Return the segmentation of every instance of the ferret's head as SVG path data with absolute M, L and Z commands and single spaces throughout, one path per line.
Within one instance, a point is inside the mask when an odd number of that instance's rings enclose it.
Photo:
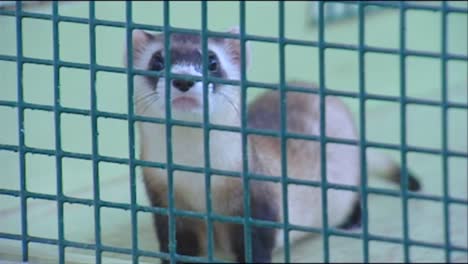
M 179 77 L 172 77 L 169 83 L 170 87 L 166 87 L 165 68 L 165 57 L 164 34 L 150 34 L 141 30 L 134 30 L 133 35 L 133 64 L 135 69 L 148 70 L 159 72 L 162 76 L 135 75 L 134 84 L 134 94 L 135 110 L 137 114 L 147 116 L 164 117 L 167 103 L 166 95 L 170 88 L 171 115 L 177 119 L 202 120 L 203 112 L 203 82 Z M 171 73 L 202 77 L 203 72 L 202 40 L 200 34 L 188 34 L 172 33 L 169 48 L 170 60 L 169 64 Z M 208 38 L 207 71 L 209 76 L 232 80 L 240 80 L 241 48 L 239 39 L 227 38 Z M 225 118 L 239 113 L 239 100 L 240 90 L 238 86 L 232 86 L 219 83 L 209 82 L 207 87 L 210 119 Z M 240 34 L 237 27 L 227 32 L 234 34 Z M 246 44 L 246 65 L 248 65 L 249 59 L 248 47 Z M 127 53 L 125 49 L 125 59 Z

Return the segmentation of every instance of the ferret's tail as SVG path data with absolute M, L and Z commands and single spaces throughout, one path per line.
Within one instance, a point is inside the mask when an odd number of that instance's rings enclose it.
M 382 177 L 396 184 L 400 185 L 401 180 L 402 176 L 401 169 L 400 165 L 388 156 L 381 152 L 377 150 L 372 149 L 368 149 L 366 155 L 367 153 L 367 169 L 368 175 L 374 175 Z M 413 191 L 419 191 L 422 187 L 420 182 L 416 176 L 409 170 L 407 170 L 408 180 L 408 190 Z
M 367 154 L 367 175 L 374 175 L 382 177 L 396 184 L 400 185 L 401 180 L 402 176 L 400 167 L 397 163 L 384 153 L 380 152 L 376 150 L 368 150 L 366 154 Z M 352 229 L 357 228 L 361 226 L 361 211 L 360 198 L 355 203 L 353 208 L 350 214 L 344 223 L 338 226 L 339 228 L 344 229 Z M 419 191 L 422 187 L 420 181 L 408 170 L 407 174 L 408 182 L 407 186 L 409 191 Z

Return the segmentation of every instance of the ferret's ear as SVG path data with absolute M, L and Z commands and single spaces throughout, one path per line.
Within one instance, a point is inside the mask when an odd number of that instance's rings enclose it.
M 241 66 L 241 44 L 240 39 L 239 39 L 228 38 L 227 40 L 226 38 L 226 44 L 228 49 L 231 53 L 234 62 L 238 63 L 239 67 Z M 251 57 L 250 46 L 249 42 L 245 42 L 245 51 L 246 67 L 248 68 L 250 65 L 251 61 Z M 238 26 L 235 26 L 230 29 L 227 33 L 238 35 L 239 37 L 240 38 L 240 30 Z
M 132 33 L 132 41 L 133 51 L 131 51 L 131 54 L 133 54 L 133 58 L 134 64 L 140 59 L 140 57 L 148 43 L 153 37 L 152 35 L 142 30 L 134 30 Z M 127 48 L 127 42 L 125 42 L 124 57 L 124 64 L 127 68 L 127 57 L 128 53 Z

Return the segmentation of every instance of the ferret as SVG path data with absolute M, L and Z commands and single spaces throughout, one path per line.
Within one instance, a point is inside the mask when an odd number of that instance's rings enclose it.
M 165 76 L 134 75 L 134 107 L 137 115 L 161 118 L 166 118 L 166 104 L 171 103 L 171 115 L 173 119 L 203 123 L 203 82 L 180 78 L 170 79 L 170 87 L 166 87 Z M 173 174 L 174 208 L 207 213 L 206 193 L 210 191 L 212 212 L 219 215 L 244 217 L 243 178 L 218 175 L 210 175 L 211 190 L 205 190 L 205 174 L 176 170 Z M 287 188 L 288 222 L 295 225 L 322 228 L 322 187 L 289 184 Z M 291 178 L 321 182 L 321 166 L 320 141 L 288 138 L 286 142 L 287 177 Z M 286 128 L 288 132 L 314 136 L 320 135 L 320 96 L 310 93 L 287 92 L 287 105 Z M 326 179 L 330 183 L 360 187 L 360 154 L 358 145 L 326 143 Z M 231 80 L 241 80 L 241 45 L 239 39 L 209 37 L 207 43 L 208 49 L 206 70 L 210 76 Z M 241 128 L 241 90 L 239 86 L 209 82 L 207 86 L 210 123 Z M 199 34 L 170 33 L 170 73 L 202 77 L 203 69 L 202 41 Z M 247 150 L 248 172 L 281 178 L 281 141 L 279 137 L 249 134 L 247 138 Z M 254 219 L 283 223 L 282 183 L 257 180 L 249 180 L 250 202 L 250 217 Z M 209 136 L 210 168 L 241 173 L 243 168 L 242 143 L 241 133 L 211 129 Z M 182 126 L 172 126 L 172 159 L 176 165 L 205 167 L 204 129 Z M 133 30 L 133 68 L 164 73 L 165 59 L 164 34 L 152 34 L 142 30 Z M 358 191 L 329 189 L 327 193 L 328 226 L 346 229 L 360 225 L 360 197 Z M 204 220 L 186 217 L 176 217 L 176 253 L 180 255 L 197 256 L 207 256 L 208 249 L 207 226 Z M 213 221 L 213 238 L 214 256 L 240 262 L 245 261 L 243 224 Z M 278 91 L 270 91 L 261 95 L 249 105 L 247 116 L 248 128 L 280 131 L 280 96 Z M 336 97 L 326 95 L 326 136 L 358 141 L 358 134 L 351 113 L 344 103 Z M 165 163 L 167 159 L 166 125 L 148 122 L 138 122 L 142 160 Z M 282 229 L 252 226 L 251 230 L 252 262 L 271 262 L 273 252 L 283 246 L 284 234 Z M 143 167 L 142 172 L 147 195 L 153 207 L 169 207 L 167 168 Z M 400 167 L 389 158 L 372 154 L 369 158 L 369 167 L 376 163 L 384 175 L 399 183 L 400 179 Z M 168 216 L 154 213 L 154 225 L 161 252 L 168 252 Z M 414 191 L 420 188 L 418 180 L 409 174 L 409 189 Z M 303 238 L 308 232 L 290 232 L 290 243 Z M 250 47 L 246 42 L 246 67 L 250 65 Z M 311 89 L 315 87 L 311 84 L 298 82 L 292 84 Z M 228 33 L 239 35 L 239 27 L 234 27 Z M 166 94 L 170 89 L 170 101 L 166 101 Z M 125 67 L 127 59 L 124 55 Z

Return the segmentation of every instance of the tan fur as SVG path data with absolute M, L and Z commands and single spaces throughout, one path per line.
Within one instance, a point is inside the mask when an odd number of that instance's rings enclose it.
M 292 133 L 318 136 L 320 131 L 319 99 L 318 95 L 293 92 L 287 92 L 287 131 Z M 298 185 L 288 185 L 288 213 L 290 223 L 298 225 L 317 227 L 322 227 L 321 188 Z M 321 182 L 320 165 L 320 143 L 316 141 L 293 139 L 287 139 L 287 157 L 288 177 L 306 180 Z M 360 174 L 358 148 L 353 146 L 338 144 L 326 144 L 327 178 L 328 182 L 349 185 L 358 186 Z M 343 103 L 335 97 L 326 97 L 326 128 L 327 136 L 331 137 L 357 140 L 357 135 L 351 115 Z M 280 139 L 266 136 L 252 136 L 251 141 L 263 167 L 268 167 L 267 172 L 274 176 L 281 177 L 281 152 Z M 342 223 L 351 211 L 353 204 L 358 197 L 357 193 L 339 190 L 328 190 L 328 225 L 333 226 Z M 279 93 L 271 92 L 263 95 L 252 104 L 251 109 L 254 113 L 258 111 L 268 111 L 268 109 L 280 109 Z M 267 115 L 261 114 L 264 122 L 254 127 L 263 128 L 279 127 L 280 119 L 279 112 Z M 306 233 L 292 232 L 291 237 L 292 241 L 298 239 Z M 277 238 L 278 246 L 282 246 L 283 238 L 283 233 L 279 232 Z M 277 184 L 275 192 L 281 197 L 281 185 Z M 298 83 L 293 85 L 312 88 L 309 84 Z M 283 211 L 282 201 L 278 200 L 278 204 Z
M 289 222 L 298 225 L 322 227 L 321 189 L 306 186 L 288 185 L 288 200 Z M 287 139 L 287 147 L 288 177 L 316 181 L 320 181 L 320 143 L 313 141 Z M 287 131 L 309 135 L 319 135 L 319 98 L 315 95 L 289 92 L 287 102 L 288 111 L 287 120 Z M 281 177 L 281 155 L 280 138 L 252 135 L 248 137 L 249 168 L 251 172 L 273 176 Z M 359 157 L 357 147 L 337 144 L 327 144 L 327 178 L 329 182 L 352 185 L 359 184 Z M 241 134 L 223 131 L 213 131 L 210 135 L 210 161 L 213 168 L 241 172 L 242 164 Z M 236 215 L 243 211 L 243 192 L 241 179 L 232 177 L 213 175 L 211 181 L 212 208 L 214 213 L 222 215 Z M 176 171 L 174 175 L 175 208 L 202 212 L 206 212 L 205 175 Z M 204 166 L 203 130 L 184 127 L 174 127 L 172 133 L 173 161 L 178 164 L 200 167 Z M 225 85 L 222 87 L 224 95 L 210 94 L 210 121 L 214 123 L 239 127 L 240 88 Z M 326 130 L 328 136 L 350 139 L 357 139 L 356 132 L 351 115 L 342 102 L 333 97 L 326 97 Z M 166 129 L 164 125 L 140 122 L 141 159 L 159 162 L 166 162 Z M 249 125 L 258 128 L 279 128 L 279 95 L 273 91 L 257 99 L 251 106 L 251 117 L 252 121 Z M 344 221 L 357 197 L 357 193 L 346 191 L 328 190 L 328 224 L 332 226 Z M 234 40 L 224 41 L 210 41 L 208 46 L 218 54 L 221 62 L 227 69 L 229 79 L 240 79 L 239 68 L 239 42 Z M 143 169 L 144 179 L 150 200 L 161 200 L 162 206 L 167 206 L 167 170 L 147 167 Z M 161 44 L 149 38 L 139 31 L 134 34 L 134 68 L 145 69 L 151 55 L 156 50 L 161 48 Z M 283 212 L 281 184 L 261 181 L 250 181 L 252 196 L 267 196 L 279 206 L 280 216 Z M 232 259 L 227 229 L 232 225 L 216 222 L 214 231 L 217 256 L 223 255 Z M 144 112 L 141 103 L 136 105 L 136 114 L 157 117 L 165 117 L 164 109 L 156 104 L 164 104 L 164 98 Z M 135 76 L 135 99 L 151 91 L 140 76 Z M 202 122 L 202 115 L 187 115 L 175 113 L 173 117 L 186 117 L 191 121 Z M 201 222 L 193 221 L 189 224 L 199 225 L 200 237 L 206 238 L 206 226 Z M 277 232 L 277 246 L 282 247 L 283 237 L 282 232 Z M 291 237 L 293 241 L 301 237 L 300 233 L 293 232 Z M 203 241 L 204 251 L 206 253 L 206 241 Z M 235 29 L 231 32 L 239 32 Z

